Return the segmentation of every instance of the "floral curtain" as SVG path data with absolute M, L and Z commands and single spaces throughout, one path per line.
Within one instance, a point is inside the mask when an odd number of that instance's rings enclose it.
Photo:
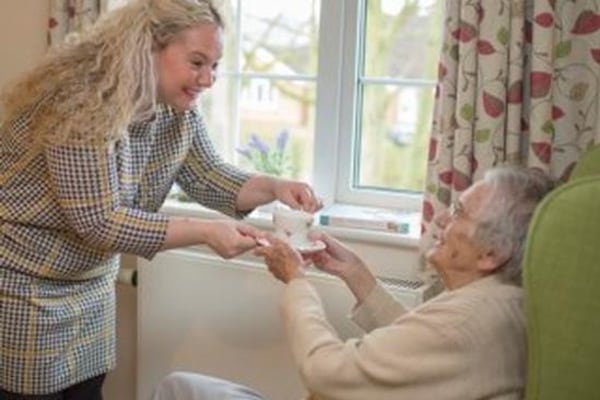
M 600 140 L 600 0 L 447 0 L 444 41 L 439 67 L 439 76 L 429 152 L 426 191 L 423 209 L 422 250 L 429 248 L 438 229 L 433 220 L 463 191 L 491 167 L 505 163 L 542 168 L 556 178 L 566 181 L 573 166 L 583 151 Z
M 94 23 L 102 11 L 106 10 L 108 5 L 109 0 L 50 0 L 50 14 L 48 30 L 48 43 L 50 47 L 62 42 L 69 33 L 81 31 Z

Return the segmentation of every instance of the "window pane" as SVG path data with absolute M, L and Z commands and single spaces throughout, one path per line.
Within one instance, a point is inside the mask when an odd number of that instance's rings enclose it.
M 239 47 L 237 19 L 238 11 L 238 0 L 231 0 L 227 1 L 222 1 L 219 5 L 218 9 L 222 14 L 225 26 L 224 31 L 224 41 L 223 56 L 219 64 L 218 73 L 223 74 L 235 73 L 238 60 Z
M 433 86 L 423 86 L 370 85 L 365 87 L 360 128 L 362 132 L 359 151 L 357 186 L 361 187 L 415 191 L 422 191 L 424 180 L 426 162 L 425 158 L 433 103 Z
M 235 78 L 222 78 L 202 100 L 201 108 L 209 128 L 209 134 L 220 153 L 229 161 L 245 169 L 309 181 L 312 177 L 316 86 L 314 82 L 281 80 L 260 78 L 243 78 L 238 92 Z M 239 108 L 239 113 L 233 112 L 236 103 Z M 229 133 L 239 131 L 239 135 L 233 136 Z M 236 120 L 239 114 L 239 128 Z
M 439 53 L 441 46 L 441 21 L 443 2 L 432 0 L 383 0 L 366 2 L 366 24 L 363 37 L 364 49 L 362 71 L 359 90 L 359 117 L 352 187 L 359 189 L 363 188 L 418 192 L 423 190 L 426 161 L 426 146 L 430 128 Z
M 367 1 L 367 24 L 365 38 L 366 53 L 365 58 L 365 75 L 371 77 L 383 77 L 436 80 L 437 64 L 441 43 L 442 30 L 443 25 L 441 21 L 444 1 L 438 0 L 382 0 L 380 1 Z
M 199 106 L 204 117 L 209 135 L 218 152 L 228 161 L 233 161 L 233 149 L 237 143 L 236 137 L 237 123 L 236 101 L 237 97 L 237 87 L 235 78 L 225 77 L 219 77 L 211 89 L 202 94 Z
M 318 24 L 320 1 L 316 0 L 297 0 L 293 1 L 269 0 L 245 0 L 241 3 L 242 11 L 242 71 L 252 73 L 264 73 L 290 75 L 315 75 L 317 70 L 317 52 Z
M 297 0 L 282 2 L 275 0 L 230 0 L 222 3 L 221 9 L 226 21 L 224 56 L 218 74 L 218 80 L 211 90 L 202 98 L 202 107 L 213 143 L 227 160 L 247 170 L 254 170 L 309 181 L 312 177 L 315 116 L 316 74 L 318 43 L 317 34 L 320 0 Z M 281 146 L 285 143 L 284 153 L 279 153 Z M 263 155 L 260 151 L 268 148 L 268 153 Z
M 303 180 L 309 180 L 312 175 L 312 147 L 314 142 L 315 94 L 316 89 L 314 82 L 291 81 L 270 79 L 247 78 L 242 80 L 240 106 L 240 145 L 237 152 L 240 166 L 245 168 Z

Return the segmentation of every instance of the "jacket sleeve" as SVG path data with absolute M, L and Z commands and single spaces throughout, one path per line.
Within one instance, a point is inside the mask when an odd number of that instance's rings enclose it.
M 175 180 L 187 195 L 200 204 L 233 217 L 242 218 L 252 210 L 245 212 L 239 212 L 236 207 L 238 193 L 243 184 L 249 179 L 251 175 L 224 161 L 216 152 L 207 133 L 202 117 L 195 112 L 189 112 L 184 123 L 192 136 L 192 144 L 189 152 Z
M 159 251 L 165 239 L 168 222 L 168 216 L 124 207 L 120 203 L 119 182 L 116 152 L 114 142 L 101 145 L 45 145 L 45 159 L 56 197 L 67 221 L 74 232 L 85 243 L 103 251 L 131 253 L 150 259 Z

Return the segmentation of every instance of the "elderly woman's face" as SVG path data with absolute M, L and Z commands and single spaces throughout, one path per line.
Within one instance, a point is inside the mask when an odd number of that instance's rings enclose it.
M 477 216 L 488 197 L 489 189 L 485 183 L 477 183 L 462 194 L 456 203 L 452 206 L 450 211 L 444 214 L 436 221 L 442 229 L 440 236 L 434 246 L 427 254 L 428 261 L 438 270 L 442 277 L 448 277 L 448 275 L 463 274 L 476 276 L 479 270 L 478 264 L 484 250 L 477 242 L 473 236 L 477 225 Z
M 214 24 L 202 24 L 183 31 L 170 43 L 164 48 L 158 51 L 157 56 L 158 80 L 158 94 L 161 101 L 179 110 L 188 110 L 194 106 L 200 93 L 206 89 L 211 87 L 215 79 L 215 71 L 222 54 L 223 33 L 221 28 Z

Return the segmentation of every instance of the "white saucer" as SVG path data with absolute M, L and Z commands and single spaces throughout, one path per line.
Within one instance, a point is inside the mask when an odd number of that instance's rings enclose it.
M 294 245 L 294 247 L 298 252 L 303 253 L 310 253 L 320 251 L 326 249 L 326 244 L 322 241 L 318 240 L 313 242 L 299 245 Z

